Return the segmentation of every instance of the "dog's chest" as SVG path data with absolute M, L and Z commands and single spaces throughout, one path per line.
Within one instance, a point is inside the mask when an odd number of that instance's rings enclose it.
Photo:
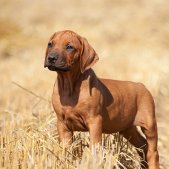
M 96 89 L 94 87 L 91 91 L 86 83 L 82 85 L 81 84 L 80 93 L 79 90 L 75 90 L 73 94 L 71 95 L 67 95 L 63 93 L 65 92 L 59 93 L 57 89 L 58 88 L 55 88 L 52 99 L 53 106 L 57 115 L 58 118 L 72 130 L 75 131 L 87 131 L 88 129 L 88 121 L 91 115 L 92 116 L 93 116 L 92 112 L 96 112 L 95 109 L 98 109 L 99 105 L 95 103 L 97 103 L 98 97 L 95 97 L 96 93 Z M 93 94 L 92 92 L 93 90 Z
M 65 124 L 70 130 L 75 131 L 87 131 L 87 121 L 86 123 L 88 116 L 87 118 L 86 109 L 86 104 L 85 104 L 82 102 L 76 102 L 76 98 L 72 98 L 62 97 L 64 98 L 56 97 L 56 95 L 53 99 L 53 106 L 55 111 L 57 115 L 57 118 Z

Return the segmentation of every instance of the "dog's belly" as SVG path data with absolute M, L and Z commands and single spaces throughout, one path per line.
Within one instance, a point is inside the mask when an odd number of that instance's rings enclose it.
M 136 106 L 130 105 L 132 102 L 127 107 L 125 106 L 123 107 L 122 105 L 120 108 L 116 106 L 111 105 L 110 107 L 104 109 L 103 114 L 102 112 L 103 126 L 103 132 L 109 134 L 109 133 L 113 133 L 117 132 L 122 131 L 131 126 L 132 126 L 134 121 L 137 109 Z
M 103 133 L 109 134 L 125 130 L 126 128 L 131 126 L 132 124 L 133 126 L 133 120 L 125 119 L 120 119 L 120 118 L 118 115 L 117 117 L 110 120 L 111 119 L 105 119 L 105 117 L 103 117 L 102 129 Z M 84 132 L 88 131 L 88 127 L 83 119 L 83 117 L 78 114 L 74 113 L 76 114 L 69 115 L 71 114 L 65 116 L 63 120 L 63 123 L 72 131 L 80 131 Z
M 103 133 L 109 134 L 119 132 L 124 130 L 129 127 L 133 125 L 132 121 L 124 120 L 122 121 L 117 118 L 116 119 L 110 120 L 106 120 L 104 121 L 103 119 Z
M 103 121 L 102 122 L 102 129 L 103 133 L 105 133 L 109 134 L 125 130 L 126 128 L 131 126 L 132 124 L 133 126 L 133 121 L 134 117 L 131 118 L 130 114 L 125 112 L 121 113 L 117 112 L 112 112 L 113 114 L 114 115 L 110 116 L 104 112 L 104 114 L 102 117 Z M 83 116 L 85 115 L 79 112 L 73 111 L 71 109 L 68 111 L 64 111 L 62 115 L 62 122 L 72 131 L 80 131 L 84 132 L 88 131 L 87 118 Z M 93 121 L 95 120 L 94 118 Z M 111 113 L 110 111 L 109 113 Z

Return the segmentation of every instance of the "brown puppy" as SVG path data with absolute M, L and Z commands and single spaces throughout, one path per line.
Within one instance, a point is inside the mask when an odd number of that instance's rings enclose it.
M 146 161 L 147 159 L 149 169 L 159 169 L 159 160 L 157 148 L 157 128 L 155 114 L 155 108 L 153 99 L 149 91 L 141 83 L 137 83 L 126 81 L 120 81 L 105 79 L 98 79 L 91 67 L 98 59 L 98 57 L 94 50 L 84 38 L 71 31 L 62 31 L 54 34 L 49 41 L 46 53 L 45 64 L 44 66 L 49 68 L 49 70 L 56 71 L 58 75 L 54 88 L 52 99 L 53 106 L 58 118 L 57 126 L 61 141 L 72 142 L 73 131 L 89 131 L 90 135 L 90 144 L 94 145 L 101 142 L 102 133 L 109 133 L 120 132 L 126 138 L 137 148 L 144 147 L 143 149 L 146 155 Z M 147 139 L 143 138 L 137 130 L 136 126 L 140 126 Z

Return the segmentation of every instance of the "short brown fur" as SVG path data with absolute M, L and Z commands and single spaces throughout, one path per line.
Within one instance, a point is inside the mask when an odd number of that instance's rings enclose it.
M 60 140 L 68 143 L 72 143 L 73 131 L 89 131 L 90 135 L 90 144 L 91 146 L 101 142 L 101 137 L 102 133 L 110 133 L 119 132 L 133 144 L 137 148 L 143 147 L 144 152 L 146 155 L 146 159 L 149 169 L 159 169 L 159 159 L 157 147 L 157 127 L 155 115 L 155 108 L 153 99 L 150 93 L 143 84 L 126 81 L 119 81 L 107 79 L 102 79 L 97 77 L 91 67 L 99 59 L 94 49 L 89 44 L 86 39 L 71 31 L 62 31 L 54 34 L 50 39 L 50 46 L 47 48 L 45 62 L 45 67 L 47 67 L 51 70 L 57 71 L 58 75 L 54 88 L 52 98 L 53 107 L 57 115 L 58 120 L 57 124 Z M 142 137 L 135 126 L 140 126 L 147 139 Z M 55 56 L 55 60 L 50 63 L 48 58 L 52 56 Z

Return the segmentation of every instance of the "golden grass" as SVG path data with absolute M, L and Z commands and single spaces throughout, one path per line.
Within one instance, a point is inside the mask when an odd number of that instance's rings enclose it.
M 138 159 L 134 149 L 123 139 L 118 134 L 103 136 L 103 147 L 93 152 L 90 151 L 87 146 L 89 139 L 87 133 L 75 133 L 73 145 L 69 147 L 59 144 L 56 127 L 56 118 L 50 103 L 52 90 L 56 74 L 43 68 L 44 55 L 47 42 L 52 33 L 59 30 L 70 29 L 87 38 L 89 42 L 96 50 L 100 58 L 99 62 L 94 67 L 95 71 L 98 76 L 123 80 L 129 80 L 143 82 L 153 94 L 156 104 L 156 111 L 159 134 L 159 146 L 161 169 L 169 169 L 168 155 L 169 151 L 169 127 L 168 122 L 169 118 L 168 114 L 169 110 L 169 47 L 169 31 L 168 27 L 169 9 L 169 3 L 164 0 L 142 0 L 138 1 L 132 0 L 103 0 L 105 1 L 92 0 L 89 2 L 81 0 L 78 1 L 74 0 L 70 1 L 66 0 L 59 1 L 49 0 L 38 1 L 6 0 L 0 2 L 1 9 L 0 16 L 0 104 L 0 168 L 84 168 L 118 168 L 139 168 Z M 32 92 L 46 99 L 46 101 L 29 93 L 17 86 L 11 82 L 15 82 Z M 126 165 L 133 165 L 136 167 L 130 167 Z
M 48 115 L 43 115 L 40 117 L 34 117 L 28 120 L 17 116 L 7 113 L 11 121 L 16 121 L 20 118 L 18 126 L 15 122 L 11 125 L 8 120 L 3 124 L 0 136 L 0 168 L 20 168 L 18 169 L 27 168 L 68 168 L 72 169 L 77 168 L 88 168 L 93 169 L 98 168 L 104 168 L 108 169 L 116 166 L 116 168 L 140 168 L 139 158 L 131 145 L 125 140 L 118 133 L 113 135 L 103 135 L 103 143 L 101 147 L 97 148 L 92 151 L 88 148 L 89 142 L 89 138 L 88 134 L 82 133 L 75 133 L 74 138 L 74 143 L 70 146 L 65 145 L 59 143 L 58 138 L 58 134 L 55 127 L 56 121 L 54 114 Z

